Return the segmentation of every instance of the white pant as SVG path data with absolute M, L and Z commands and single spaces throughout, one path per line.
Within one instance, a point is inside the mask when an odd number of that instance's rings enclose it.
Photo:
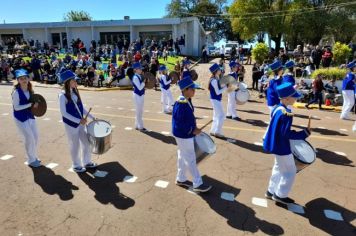
M 212 126 L 210 132 L 216 134 L 216 133 L 220 134 L 224 134 L 222 132 L 222 127 L 224 122 L 225 116 L 223 109 L 222 102 L 214 99 L 210 99 L 211 102 L 213 107 L 213 121 Z
M 144 128 L 143 121 L 143 117 L 142 119 L 144 108 L 144 95 L 140 96 L 134 93 L 133 92 L 133 96 L 135 105 L 136 114 L 135 121 L 135 128 L 142 129 Z
M 181 138 L 175 137 L 177 143 L 178 149 L 178 153 L 177 166 L 178 170 L 176 180 L 180 182 L 183 182 L 187 180 L 186 175 L 186 171 L 188 170 L 192 176 L 193 188 L 200 186 L 203 182 L 199 172 L 197 168 L 195 151 L 194 146 L 194 138 L 183 139 Z
M 348 119 L 349 117 L 349 113 L 354 105 L 355 101 L 355 97 L 354 92 L 353 90 L 344 90 L 342 91 L 343 97 L 343 103 L 342 112 L 340 116 L 341 119 Z
M 170 89 L 166 90 L 162 88 L 161 89 L 161 98 L 163 110 L 163 112 L 170 112 L 172 109 L 173 101 L 173 97 L 171 92 Z
M 238 117 L 237 113 L 236 112 L 236 100 L 235 95 L 236 97 L 236 93 L 235 91 L 231 91 L 233 92 L 228 93 L 228 99 L 227 110 L 227 114 L 225 115 L 229 116 L 233 116 L 231 117 L 234 118 Z
M 65 125 L 65 130 L 67 135 L 73 166 L 71 167 L 75 168 L 78 167 L 82 167 L 91 162 L 91 152 L 86 130 L 86 126 L 80 125 L 76 128 L 70 126 L 66 124 Z
M 27 162 L 30 164 L 38 159 L 37 153 L 38 135 L 37 127 L 35 119 L 28 119 L 27 121 L 23 122 L 20 121 L 15 118 L 15 122 L 21 136 L 25 145 L 26 154 L 27 158 Z
M 268 191 L 273 194 L 276 194 L 278 197 L 283 198 L 288 197 L 288 195 L 291 190 L 296 174 L 296 168 L 294 158 L 292 154 L 287 155 L 279 156 L 281 155 L 275 155 L 275 162 L 272 170 L 272 174 L 269 182 Z

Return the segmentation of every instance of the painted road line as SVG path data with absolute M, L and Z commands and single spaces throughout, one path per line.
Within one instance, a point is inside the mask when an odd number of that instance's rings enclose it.
M 58 164 L 56 163 L 50 163 L 46 165 L 47 168 L 52 169 L 58 166 Z
M 343 152 L 337 151 L 333 152 L 338 155 L 344 156 L 347 157 L 347 155 Z
M 263 146 L 263 143 L 259 142 L 254 142 L 254 145 L 261 146 Z
M 7 154 L 3 156 L 0 158 L 2 160 L 8 160 L 13 158 L 15 156 Z
M 164 135 L 169 135 L 170 133 L 171 132 L 163 131 L 160 133 Z
M 169 182 L 161 180 L 158 180 L 155 184 L 156 187 L 162 188 L 166 188 L 169 184 Z
M 138 178 L 139 177 L 133 176 L 125 176 L 123 180 L 125 183 L 134 183 Z
M 134 129 L 131 127 L 125 127 L 126 132 L 127 131 L 130 131 Z
M 267 207 L 268 205 L 266 204 L 268 204 L 266 199 L 254 197 L 252 199 L 252 204 L 263 207 Z

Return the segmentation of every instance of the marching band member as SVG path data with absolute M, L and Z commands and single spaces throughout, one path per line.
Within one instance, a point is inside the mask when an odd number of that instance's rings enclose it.
M 191 77 L 185 77 L 178 82 L 182 94 L 174 104 L 172 118 L 172 132 L 176 140 L 178 148 L 178 152 L 176 185 L 180 186 L 193 187 L 193 191 L 198 192 L 206 192 L 210 190 L 211 186 L 203 184 L 201 176 L 197 168 L 195 151 L 194 146 L 194 136 L 200 134 L 202 131 L 196 127 L 196 119 L 194 115 L 194 108 L 191 99 L 195 94 L 195 89 L 199 87 L 192 81 Z M 192 177 L 192 182 L 187 180 L 186 175 L 186 171 L 189 171 Z
M 84 107 L 78 90 L 77 89 L 77 83 L 75 79 L 75 75 L 72 71 L 68 70 L 61 73 L 60 76 L 61 82 L 64 83 L 64 87 L 62 91 L 59 95 L 60 110 L 62 117 L 69 144 L 72 162 L 73 171 L 78 172 L 85 172 L 87 169 L 96 168 L 96 163 L 92 162 L 91 157 L 91 153 L 90 146 L 87 135 L 85 126 L 87 122 L 85 115 L 89 113 L 87 111 Z M 90 113 L 88 118 L 95 119 Z
M 225 87 L 221 88 L 219 80 L 221 74 L 221 70 L 218 64 L 214 63 L 209 69 L 212 74 L 209 84 L 210 98 L 213 108 L 213 121 L 212 126 L 210 131 L 210 135 L 219 138 L 223 138 L 224 136 L 222 133 L 222 128 L 225 116 L 221 100 L 222 100 L 222 94 L 227 88 Z
M 296 91 L 291 83 L 284 83 L 276 87 L 278 95 L 282 102 L 274 108 L 271 115 L 271 121 L 264 140 L 264 150 L 268 151 L 275 155 L 275 161 L 267 192 L 266 191 L 265 198 L 272 199 L 278 202 L 286 204 L 295 202 L 295 201 L 287 196 L 291 190 L 296 174 L 296 167 L 293 155 L 292 154 L 290 146 L 290 140 L 305 140 L 310 134 L 309 128 L 298 132 L 291 129 L 293 119 L 293 115 L 288 107 L 293 105 L 297 98 L 298 98 L 302 95 L 297 91 Z
M 163 112 L 167 114 L 170 114 L 172 111 L 173 99 L 172 94 L 170 90 L 171 80 L 167 75 L 167 69 L 165 65 L 161 65 L 159 68 L 160 77 L 159 78 L 159 82 L 161 86 L 161 90 L 162 94 L 161 93 L 162 98 L 161 101 L 162 99 Z
M 181 79 L 185 78 L 185 76 L 187 73 L 188 71 L 190 76 L 190 72 L 189 68 L 191 64 L 190 60 L 188 59 L 184 59 L 182 63 L 181 74 L 180 72 L 181 76 Z
M 290 60 L 285 63 L 284 67 L 286 70 L 286 71 L 282 78 L 283 83 L 287 83 L 286 82 L 290 83 L 294 86 L 295 86 L 294 69 L 295 64 L 294 61 Z
M 136 115 L 135 122 L 135 126 L 136 130 L 143 131 L 147 131 L 144 127 L 143 120 L 142 115 L 143 117 L 144 104 L 145 84 L 144 80 L 142 77 L 142 68 L 140 63 L 138 62 L 137 62 L 133 64 L 134 73 L 135 73 L 132 80 L 134 89 L 133 92 L 133 96 L 135 105 Z
M 25 69 L 20 69 L 15 71 L 15 76 L 18 82 L 15 86 L 12 95 L 13 113 L 15 122 L 23 140 L 24 141 L 28 165 L 35 168 L 41 166 L 41 162 L 38 158 L 37 154 L 38 132 L 36 122 L 34 117 L 30 109 L 32 105 L 30 101 L 31 94 L 35 93 L 33 92 L 31 81 L 30 83 L 28 73 Z M 38 103 L 34 103 L 34 107 L 38 107 Z
M 226 118 L 236 120 L 240 120 L 236 112 L 236 91 L 232 91 L 228 93 L 228 97 L 227 112 Z M 229 64 L 231 71 L 229 74 L 230 75 L 237 81 L 238 81 L 238 77 L 237 73 L 238 65 L 235 61 L 231 61 Z
M 346 66 L 349 71 L 343 81 L 342 86 L 343 103 L 342 112 L 340 116 L 341 119 L 349 119 L 349 113 L 354 105 L 355 103 L 355 75 L 353 72 L 355 72 L 356 66 L 355 60 Z
M 272 109 L 273 111 L 274 107 L 278 105 L 280 101 L 277 92 L 277 86 L 281 85 L 283 81 L 282 79 L 283 69 L 281 62 L 277 60 L 278 61 L 276 61 L 269 65 L 270 70 L 272 70 L 274 74 L 274 78 L 270 80 L 269 85 L 267 91 L 267 104 L 270 111 L 270 114 L 272 114 Z

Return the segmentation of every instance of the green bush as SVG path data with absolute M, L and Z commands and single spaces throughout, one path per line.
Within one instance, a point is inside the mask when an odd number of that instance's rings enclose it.
M 318 69 L 313 72 L 311 76 L 314 80 L 318 75 L 321 75 L 326 78 L 324 79 L 330 80 L 334 78 L 337 80 L 342 80 L 346 75 L 347 71 L 346 69 L 342 69 L 335 67 L 330 67 L 328 68 Z
M 333 53 L 334 61 L 338 64 L 336 65 L 344 64 L 351 54 L 352 52 L 352 50 L 348 45 L 340 43 L 341 42 L 336 42 L 334 46 L 333 47 Z
M 252 51 L 252 56 L 253 58 L 257 63 L 262 64 L 264 60 L 268 57 L 269 51 L 268 46 L 264 43 L 258 43 Z

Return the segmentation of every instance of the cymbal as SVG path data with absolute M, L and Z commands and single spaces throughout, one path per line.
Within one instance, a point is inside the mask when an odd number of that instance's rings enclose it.
M 43 116 L 46 113 L 47 109 L 47 105 L 46 101 L 42 95 L 38 94 L 35 94 L 31 95 L 31 102 L 38 103 L 38 107 L 36 109 L 32 104 L 31 111 L 31 112 L 34 116 L 39 117 Z

